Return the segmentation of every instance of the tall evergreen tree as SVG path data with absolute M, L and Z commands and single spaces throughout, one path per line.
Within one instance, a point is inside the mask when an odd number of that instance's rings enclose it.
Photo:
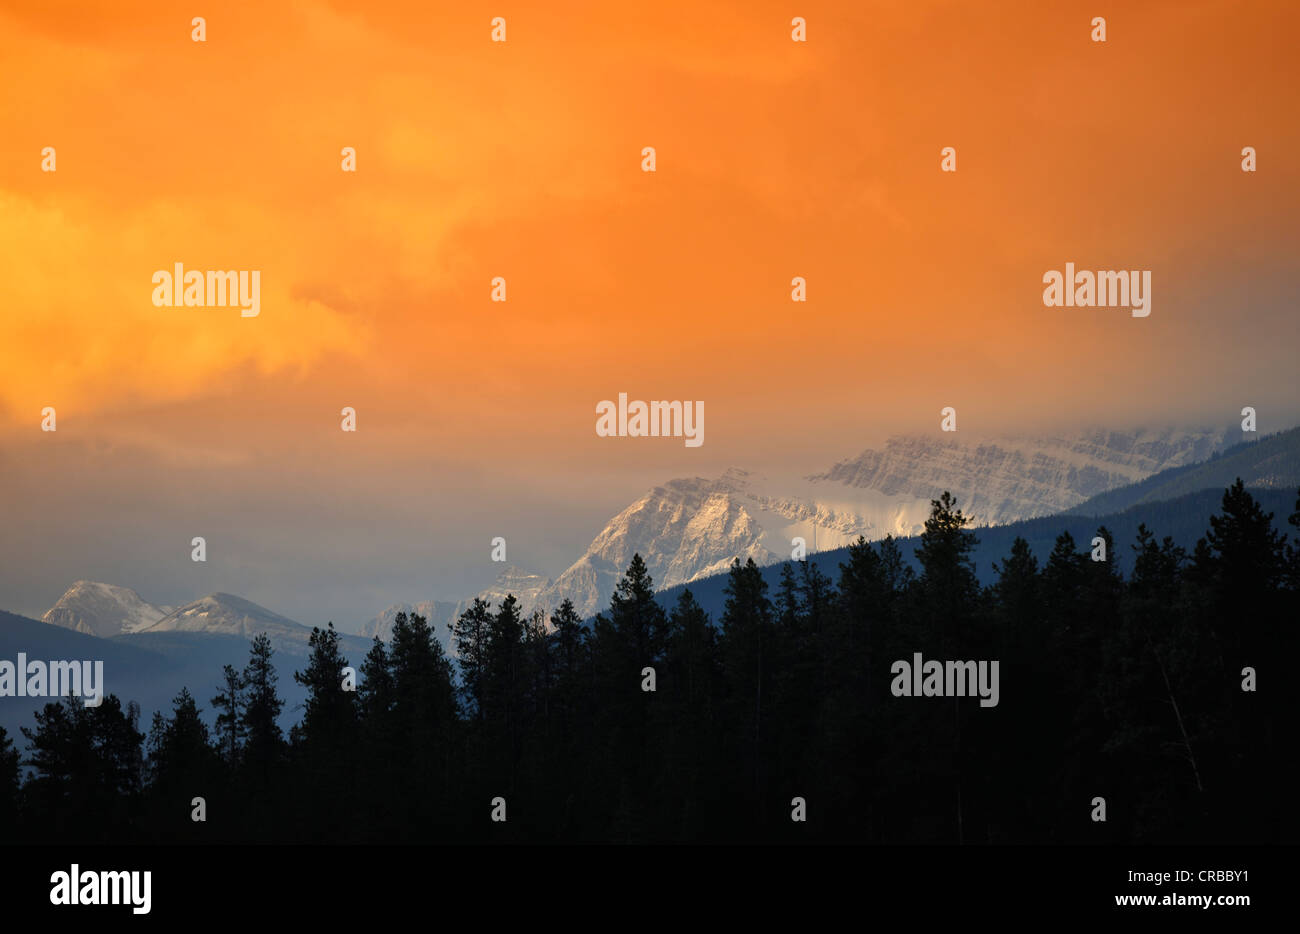
M 271 771 L 281 763 L 285 747 L 283 733 L 278 721 L 284 702 L 278 695 L 277 684 L 278 676 L 271 661 L 274 651 L 268 635 L 262 632 L 252 640 L 249 659 L 242 676 L 245 693 L 245 701 L 241 720 L 246 739 L 244 750 L 244 763 L 253 775 L 264 781 L 269 779 Z
M 664 613 L 654 597 L 653 582 L 642 557 L 635 553 L 625 574 L 616 585 L 607 616 L 599 613 L 594 623 L 593 660 L 596 676 L 594 706 L 597 718 L 593 726 L 603 738 L 597 758 L 598 767 L 589 774 L 586 787 L 594 795 L 605 795 L 615 814 L 612 837 L 621 842 L 641 842 L 652 830 L 652 817 L 648 807 L 649 765 L 656 755 L 647 723 L 650 704 L 657 699 L 657 694 L 642 690 L 643 671 L 659 664 L 667 621 Z
M 931 655 L 947 659 L 979 658 L 981 638 L 974 626 L 979 589 L 970 553 L 978 540 L 966 527 L 971 521 L 957 506 L 951 494 L 945 491 L 938 500 L 931 500 L 931 513 L 925 524 L 916 553 L 922 572 L 919 582 Z M 953 841 L 961 843 L 968 839 L 967 823 L 975 823 L 970 812 L 972 797 L 969 776 L 971 759 L 969 730 L 964 727 L 970 715 L 969 708 L 954 697 L 948 705 L 948 730 L 936 723 L 930 728 L 944 731 L 952 738 L 947 757 L 953 808 Z
M 589 776 L 582 766 L 583 761 L 590 756 L 594 740 L 591 734 L 592 672 L 589 634 L 571 601 L 566 598 L 551 617 L 555 684 L 552 717 L 556 725 L 555 752 L 556 762 L 553 801 L 562 801 L 557 832 L 568 840 L 579 833 L 587 813 L 578 806 L 578 793 Z
M 1265 512 L 1245 488 L 1239 476 L 1225 492 L 1222 501 L 1222 515 L 1210 517 L 1211 528 L 1205 538 L 1216 560 L 1224 589 L 1229 593 L 1242 597 L 1269 591 L 1276 587 L 1284 572 L 1285 538 L 1272 527 L 1273 514 Z
M 356 805 L 357 736 L 358 716 L 356 693 L 344 681 L 351 681 L 354 689 L 355 677 L 340 650 L 340 639 L 331 622 L 325 630 L 315 626 L 309 638 L 310 653 L 305 671 L 294 671 L 294 680 L 308 690 L 302 722 L 294 731 L 295 758 L 302 790 L 297 799 L 300 817 L 299 836 L 320 840 L 335 840 L 349 831 L 349 817 Z
M 330 621 L 327 629 L 313 628 L 309 641 L 310 654 L 306 671 L 294 671 L 294 680 L 307 689 L 302 726 L 303 743 L 319 746 L 331 754 L 345 750 L 354 738 L 357 714 L 356 692 L 344 688 L 345 670 L 350 666 L 340 650 L 340 637 Z
M 512 733 L 517 729 L 523 682 L 522 675 L 524 627 L 517 599 L 512 595 L 507 595 L 491 620 L 489 628 L 488 649 L 484 673 L 485 683 L 483 694 L 488 708 L 488 717 L 495 725 Z
M 931 500 L 931 513 L 925 524 L 915 556 L 923 569 L 920 581 L 930 615 L 932 629 L 939 638 L 943 654 L 954 658 L 962 656 L 967 635 L 963 630 L 963 621 L 970 618 L 978 588 L 971 552 L 979 540 L 967 528 L 971 520 L 958 508 L 952 495 L 946 490 L 938 500 Z
M 582 619 L 575 609 L 571 600 L 566 598 L 555 613 L 550 618 L 557 644 L 557 662 L 558 676 L 562 682 L 570 678 L 577 677 L 583 665 L 583 658 L 586 647 L 587 632 L 582 624 Z
M 484 697 L 493 618 L 489 603 L 484 599 L 476 597 L 471 604 L 457 619 L 453 627 L 453 637 L 455 641 L 460 674 L 462 706 L 467 715 L 481 721 L 484 716 Z
M 242 676 L 233 666 L 228 664 L 223 667 L 223 681 L 218 687 L 218 694 L 209 701 L 220 712 L 216 718 L 215 731 L 216 744 L 227 767 L 233 768 L 238 764 L 245 737 L 244 719 L 245 697 L 245 687 Z
M 1280 617 L 1278 587 L 1286 578 L 1286 539 L 1272 525 L 1273 513 L 1265 513 L 1238 478 L 1223 494 L 1222 515 L 1212 516 L 1203 547 L 1198 542 L 1197 559 L 1201 578 L 1211 580 L 1215 601 L 1215 630 L 1230 668 L 1237 672 L 1252 659 L 1277 652 L 1280 648 L 1277 621 Z
M 395 686 L 391 659 L 385 643 L 376 635 L 362 664 L 357 692 L 359 715 L 358 759 L 366 765 L 360 769 L 361 783 L 361 818 L 354 826 L 354 837 L 367 842 L 380 842 L 389 838 L 396 811 L 389 803 L 394 788 L 398 786 L 398 770 L 401 759 L 400 748 L 406 738 L 400 734 L 394 720 Z
M 654 664 L 661 655 L 666 626 L 666 618 L 662 608 L 654 598 L 653 581 L 640 554 L 634 554 L 626 573 L 616 586 L 611 602 L 609 619 L 620 641 L 628 662 L 638 673 L 641 667 Z
M 368 729 L 372 729 L 381 721 L 387 718 L 392 709 L 394 688 L 390 657 L 383 641 L 376 635 L 362 665 L 360 682 L 357 690 L 360 713 Z
M 715 702 L 718 693 L 719 667 L 716 633 L 707 615 L 688 587 L 682 591 L 668 618 L 659 691 L 661 695 L 652 722 L 663 737 L 660 764 L 663 776 L 659 786 L 662 797 L 660 831 L 668 840 L 695 841 L 709 822 L 707 807 L 710 785 L 718 780 L 715 750 L 710 739 L 717 729 Z
M 194 797 L 202 797 L 209 806 L 223 790 L 219 784 L 217 752 L 209 745 L 209 731 L 189 690 L 183 688 L 173 700 L 173 711 L 170 717 L 156 711 L 148 739 L 148 765 L 151 778 L 149 791 L 154 804 L 156 830 L 165 839 L 180 839 L 195 826 L 188 818 Z
M 744 565 L 734 559 L 729 575 L 723 616 L 721 653 L 728 694 L 729 721 L 735 732 L 736 752 L 742 764 L 743 797 L 748 815 L 739 818 L 757 832 L 765 825 L 767 816 L 764 767 L 767 720 L 766 712 L 771 703 L 771 685 L 775 667 L 769 654 L 773 640 L 772 608 L 761 572 L 751 557 Z
M 427 621 L 423 615 L 399 613 L 394 622 L 390 651 L 393 686 L 392 725 L 399 744 L 392 794 L 406 806 L 406 819 L 398 832 L 403 835 L 410 835 L 451 820 L 455 813 L 465 814 L 450 795 L 464 791 L 454 785 L 452 770 L 454 760 L 452 743 L 455 733 L 456 701 L 450 663 Z
M 485 715 L 491 775 L 511 793 L 515 790 L 516 766 L 524 731 L 523 711 L 527 681 L 524 647 L 525 627 L 520 615 L 518 602 L 513 595 L 507 595 L 491 619 L 483 672 L 482 702 L 487 711 Z
M 187 688 L 183 688 L 173 700 L 173 712 L 169 718 L 156 711 L 148 739 L 149 765 L 152 784 L 159 787 L 172 788 L 183 785 L 188 781 L 207 777 L 211 770 L 213 751 L 210 744 L 208 728 L 201 717 L 201 711 Z

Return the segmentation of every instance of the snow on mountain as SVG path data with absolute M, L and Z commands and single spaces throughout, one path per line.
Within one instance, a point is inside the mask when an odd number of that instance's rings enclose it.
M 173 610 L 168 606 L 157 606 L 146 602 L 135 590 L 106 583 L 81 580 L 74 583 L 42 617 L 43 622 L 95 636 L 106 638 L 148 628 Z
M 454 602 L 430 600 L 412 604 L 392 604 L 379 615 L 361 626 L 359 634 L 368 639 L 378 636 L 384 643 L 390 640 L 395 619 L 398 613 L 417 614 L 426 618 L 447 651 L 454 656 L 454 648 L 449 627 L 471 603 L 473 598 Z M 497 609 L 508 594 L 513 594 L 520 603 L 522 614 L 530 612 L 542 592 L 551 585 L 550 579 L 510 565 L 500 572 L 492 585 L 477 595 Z
M 383 642 L 391 641 L 392 630 L 397 614 L 403 612 L 409 615 L 419 615 L 426 618 L 446 649 L 449 645 L 448 627 L 464 609 L 468 605 L 468 601 L 451 602 L 430 600 L 413 604 L 401 603 L 390 605 L 383 612 L 360 627 L 360 635 L 368 639 L 378 636 Z
M 513 594 L 521 605 L 521 612 L 526 612 L 533 606 L 538 596 L 553 582 L 541 575 L 525 571 L 515 566 L 511 565 L 503 569 L 491 586 L 477 595 L 496 607 L 508 594 Z
M 769 564 L 790 557 L 793 537 L 803 537 L 809 552 L 841 547 L 863 536 L 870 540 L 920 533 L 931 502 L 947 489 L 978 525 L 1004 524 L 1070 509 L 1098 494 L 1137 481 L 1168 468 L 1203 461 L 1223 447 L 1224 434 L 1215 431 L 1167 430 L 1131 432 L 1096 431 L 1054 438 L 968 441 L 955 435 L 896 438 L 812 476 L 769 477 L 734 467 L 716 478 L 678 478 L 654 488 L 611 518 L 584 553 L 554 581 L 509 565 L 481 595 L 496 609 L 507 594 L 515 594 L 525 615 L 539 609 L 551 614 L 566 597 L 586 617 L 607 607 L 616 584 L 637 552 L 645 560 L 657 590 L 725 572 L 735 558 Z M 152 606 L 131 589 L 78 580 L 45 616 L 45 622 L 100 636 L 151 633 L 212 633 L 250 638 L 263 631 L 292 652 L 304 652 L 311 629 L 229 593 L 213 594 L 176 609 Z M 361 627 L 361 637 L 388 640 L 398 611 L 424 615 L 445 647 L 454 655 L 449 627 L 471 601 L 433 601 L 392 605 Z M 363 651 L 363 641 L 348 636 L 352 652 Z
M 933 500 L 946 490 L 953 493 L 963 511 L 979 525 L 1003 524 L 1065 510 L 1100 492 L 1131 483 L 1166 468 L 1204 460 L 1224 445 L 1222 431 L 1172 430 L 1126 432 L 1096 431 L 1048 439 L 959 440 L 956 435 L 890 438 L 881 450 L 868 450 L 815 476 L 771 478 L 733 467 L 717 479 L 676 479 L 654 488 L 611 519 L 580 558 L 537 596 L 536 604 L 550 611 L 567 597 L 584 616 L 606 608 L 615 586 L 636 552 L 644 559 L 658 590 L 725 571 L 736 558 L 764 564 L 790 557 L 793 537 L 804 537 L 809 552 L 844 546 L 862 535 L 869 540 L 920 533 Z
M 734 555 L 769 564 L 778 556 L 763 543 L 765 532 L 755 512 L 739 496 L 749 476 L 734 469 L 715 481 L 699 478 L 673 480 L 653 489 L 611 519 L 582 556 L 538 597 L 538 604 L 552 611 L 564 599 L 571 599 L 579 612 L 588 616 L 606 605 L 618 580 L 626 570 L 634 554 L 640 552 L 657 587 L 669 586 L 725 570 Z
M 214 593 L 175 609 L 146 603 L 134 590 L 109 584 L 78 580 L 43 617 L 43 622 L 101 638 L 118 638 L 149 649 L 166 652 L 190 643 L 196 634 L 235 637 L 246 641 L 261 633 L 269 635 L 275 651 L 302 657 L 308 653 L 311 628 L 266 609 L 245 599 L 225 593 Z M 367 650 L 366 641 L 341 632 L 341 645 L 346 655 L 359 658 Z
M 278 647 L 281 642 L 307 644 L 312 629 L 242 598 L 224 593 L 214 593 L 180 607 L 148 627 L 136 630 L 138 634 L 153 634 L 166 632 L 203 633 L 241 637 L 249 640 L 261 633 L 267 633 Z
M 1221 432 L 1170 430 L 1127 433 L 1096 431 L 1072 437 L 1000 440 L 975 444 L 941 437 L 904 437 L 889 439 L 882 451 L 868 450 L 812 479 L 825 485 L 874 490 L 894 499 L 927 501 L 945 490 L 952 492 L 965 512 L 981 524 L 1003 524 L 1066 509 L 1102 492 L 1143 479 L 1163 469 L 1201 461 L 1222 447 Z

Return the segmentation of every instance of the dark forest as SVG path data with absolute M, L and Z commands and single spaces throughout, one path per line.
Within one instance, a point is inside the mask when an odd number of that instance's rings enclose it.
M 293 674 L 309 696 L 289 734 L 282 733 L 274 652 L 265 636 L 253 640 L 247 663 L 180 692 L 170 713 L 141 725 L 137 706 L 111 694 L 93 709 L 74 698 L 46 704 L 20 738 L 0 735 L 0 838 L 13 842 L 546 843 L 836 842 L 851 843 L 1264 843 L 1296 840 L 1297 824 L 1284 757 L 1294 739 L 1296 623 L 1300 618 L 1300 554 L 1237 481 L 1191 553 L 1142 526 L 1135 542 L 1117 543 L 1099 528 L 1109 558 L 1119 546 L 1134 549 L 1133 573 L 1126 579 L 1090 545 L 1062 534 L 1042 567 L 1021 538 L 998 565 L 996 583 L 980 587 L 968 557 L 976 534 L 949 494 L 933 502 L 913 572 L 892 539 L 853 545 L 835 580 L 805 562 L 790 562 L 771 593 L 753 562 L 730 568 L 725 613 L 712 621 L 686 590 L 668 611 L 659 605 L 641 557 L 633 558 L 609 607 L 588 626 L 566 601 L 550 618 L 521 616 L 513 596 L 496 607 L 477 600 L 453 625 L 454 660 L 421 616 L 399 615 L 389 643 L 376 640 L 365 659 L 344 659 L 334 626 L 314 630 L 307 664 Z M 897 697 L 890 666 L 919 652 L 927 659 L 998 660 L 1001 700 L 985 708 L 976 697 Z

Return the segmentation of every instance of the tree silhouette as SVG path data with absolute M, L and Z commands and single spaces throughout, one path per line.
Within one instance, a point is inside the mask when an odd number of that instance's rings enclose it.
M 1298 686 L 1278 666 L 1297 650 L 1295 552 L 1243 485 L 1235 482 L 1193 553 L 1139 525 L 1130 577 L 1121 576 L 1112 535 L 1101 527 L 1107 560 L 1063 533 L 1045 554 L 1018 537 L 983 589 L 973 573 L 970 523 L 948 493 L 935 500 L 913 557 L 891 538 L 846 548 L 833 583 L 813 559 L 769 569 L 733 561 L 720 619 L 710 619 L 692 584 L 664 612 L 644 560 L 633 556 L 606 609 L 587 626 L 571 602 L 524 617 L 515 597 L 472 603 L 451 626 L 460 680 L 424 616 L 398 613 L 389 643 L 373 640 L 353 692 L 344 688 L 342 641 L 332 624 L 312 630 L 306 662 L 293 674 L 308 696 L 285 745 L 270 640 L 258 635 L 243 673 L 225 666 L 212 736 L 187 689 L 154 718 L 145 770 L 137 709 L 110 696 L 94 709 L 71 697 L 36 712 L 23 761 L 0 731 L 0 829 L 16 839 L 436 842 L 646 842 L 1063 843 L 1286 842 L 1298 833 L 1287 758 Z M 974 697 L 894 697 L 892 665 L 925 660 L 1000 662 L 1000 704 L 984 708 Z M 1112 803 L 1109 821 L 1093 824 L 1086 804 L 1099 793 Z M 498 795 L 510 801 L 507 824 L 487 820 L 487 804 Z M 190 823 L 189 800 L 198 795 L 209 801 L 210 823 Z M 804 820 L 791 820 L 794 801 L 803 800 Z
M 245 737 L 243 714 L 245 703 L 245 688 L 242 676 L 233 666 L 226 664 L 223 669 L 223 682 L 218 688 L 219 693 L 209 702 L 220 712 L 216 719 L 216 739 L 218 748 L 227 766 L 232 769 L 238 764 Z

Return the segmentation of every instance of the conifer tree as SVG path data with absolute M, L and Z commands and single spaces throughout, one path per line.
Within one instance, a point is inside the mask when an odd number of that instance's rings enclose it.
M 661 697 L 652 723 L 662 733 L 661 830 L 669 839 L 688 841 L 696 839 L 708 820 L 706 808 L 708 782 L 717 781 L 714 743 L 710 741 L 717 729 L 714 701 L 717 695 L 718 665 L 716 633 L 702 607 L 696 601 L 689 587 L 682 591 L 668 618 L 660 687 Z
M 456 702 L 450 664 L 425 617 L 419 614 L 399 613 L 395 619 L 389 652 L 393 682 L 392 724 L 398 750 L 397 760 L 393 763 L 395 787 L 390 791 L 404 806 L 408 818 L 400 828 L 402 835 L 428 830 L 455 810 L 448 795 L 452 789 L 453 741 L 456 712 Z
M 453 637 L 455 641 L 460 672 L 462 707 L 468 716 L 482 721 L 484 714 L 484 697 L 493 617 L 487 600 L 476 597 L 471 604 L 457 619 L 453 627 Z
M 551 617 L 552 631 L 551 636 L 555 683 L 552 715 L 556 725 L 556 750 L 557 768 L 555 794 L 574 802 L 574 791 L 585 778 L 580 762 L 591 754 L 590 711 L 592 680 L 589 635 L 571 601 L 566 598 Z M 572 827 L 576 822 L 567 806 L 561 813 L 561 825 Z
M 149 765 L 152 785 L 170 790 L 195 780 L 206 778 L 211 772 L 213 751 L 209 739 L 209 732 L 194 699 L 187 688 L 183 688 L 173 700 L 173 711 L 170 718 L 156 711 L 148 739 Z
M 485 684 L 483 693 L 487 703 L 489 718 L 499 727 L 511 733 L 519 727 L 517 721 L 522 698 L 523 679 L 522 674 L 524 627 L 517 599 L 512 595 L 507 595 L 489 624 L 488 650 L 484 668 Z
M 223 667 L 223 681 L 218 687 L 218 694 L 209 701 L 220 712 L 216 718 L 215 731 L 216 744 L 224 761 L 229 768 L 233 768 L 238 764 L 245 737 L 244 719 L 245 697 L 245 687 L 242 676 L 233 666 L 228 664 Z
M 393 678 L 391 663 L 386 646 L 379 637 L 375 635 L 370 649 L 362 663 L 361 678 L 357 692 L 361 716 L 370 730 L 386 718 L 391 711 L 393 701 Z
M 154 806 L 156 832 L 169 839 L 180 838 L 193 824 L 180 818 L 188 813 L 194 796 L 202 797 L 211 804 L 222 790 L 218 783 L 219 756 L 209 743 L 209 731 L 189 690 L 184 687 L 174 699 L 171 717 L 155 711 L 148 741 L 149 792 Z
M 945 490 L 940 499 L 931 501 L 931 513 L 924 526 L 916 556 L 922 567 L 920 586 L 932 656 L 957 659 L 975 657 L 981 635 L 973 629 L 977 604 L 978 585 L 970 553 L 978 539 L 966 528 L 970 520 L 957 506 L 951 494 Z M 964 741 L 964 722 L 970 718 L 969 710 L 954 697 L 948 705 L 949 734 L 952 738 L 948 753 L 953 807 L 953 842 L 962 843 L 967 839 L 966 825 L 969 818 L 969 787 L 966 777 L 971 756 Z
M 344 689 L 344 669 L 350 666 L 340 651 L 340 637 L 330 621 L 327 629 L 313 628 L 309 641 L 310 654 L 306 671 L 294 673 L 294 680 L 305 687 L 308 691 L 302 723 L 302 735 L 305 743 L 319 746 L 327 752 L 340 751 L 350 743 L 354 735 L 357 713 L 355 692 Z
M 626 661 L 638 671 L 644 666 L 653 665 L 661 653 L 666 625 L 666 618 L 662 608 L 654 598 L 653 581 L 640 554 L 634 554 L 626 573 L 616 586 L 611 602 L 609 619 L 626 655 Z
M 244 750 L 244 764 L 262 781 L 269 779 L 271 771 L 280 764 L 284 751 L 284 737 L 278 721 L 284 702 L 278 695 L 277 686 L 278 676 L 271 661 L 274 651 L 268 635 L 262 632 L 252 640 L 249 659 L 242 675 L 245 697 L 241 720 L 246 739 Z
M 557 644 L 557 659 L 558 677 L 563 681 L 577 676 L 582 664 L 586 638 L 586 631 L 579 616 L 570 599 L 566 598 L 550 619 Z
M 963 624 L 972 614 L 978 586 L 970 553 L 979 540 L 966 527 L 971 521 L 957 506 L 951 494 L 945 490 L 940 499 L 931 501 L 931 514 L 925 522 L 916 556 L 922 567 L 921 584 L 930 618 L 930 627 L 939 640 L 938 650 L 949 657 L 963 657 L 967 635 Z
M 1211 527 L 1205 538 L 1216 560 L 1224 589 L 1229 593 L 1244 597 L 1268 591 L 1275 587 L 1282 575 L 1284 567 L 1285 538 L 1272 527 L 1273 513 L 1266 513 L 1244 487 L 1240 477 L 1225 491 L 1222 502 L 1222 515 L 1209 517 Z
M 400 735 L 394 720 L 393 712 L 395 692 L 392 661 L 385 643 L 376 635 L 362 664 L 357 688 L 358 728 L 359 735 L 357 757 L 360 761 L 361 809 L 362 818 L 355 825 L 356 836 L 367 842 L 379 842 L 387 839 L 397 810 L 389 805 L 389 800 L 397 783 L 397 770 L 401 761 L 400 748 L 407 738 Z
M 771 703 L 772 660 L 768 658 L 773 634 L 771 603 L 766 594 L 768 585 L 751 557 L 743 566 L 738 559 L 733 560 L 726 590 L 727 597 L 722 620 L 722 650 L 723 669 L 728 691 L 729 718 L 739 747 L 736 751 L 743 764 L 743 784 L 748 802 L 748 822 L 755 833 L 765 823 L 764 792 L 764 752 L 766 709 Z

